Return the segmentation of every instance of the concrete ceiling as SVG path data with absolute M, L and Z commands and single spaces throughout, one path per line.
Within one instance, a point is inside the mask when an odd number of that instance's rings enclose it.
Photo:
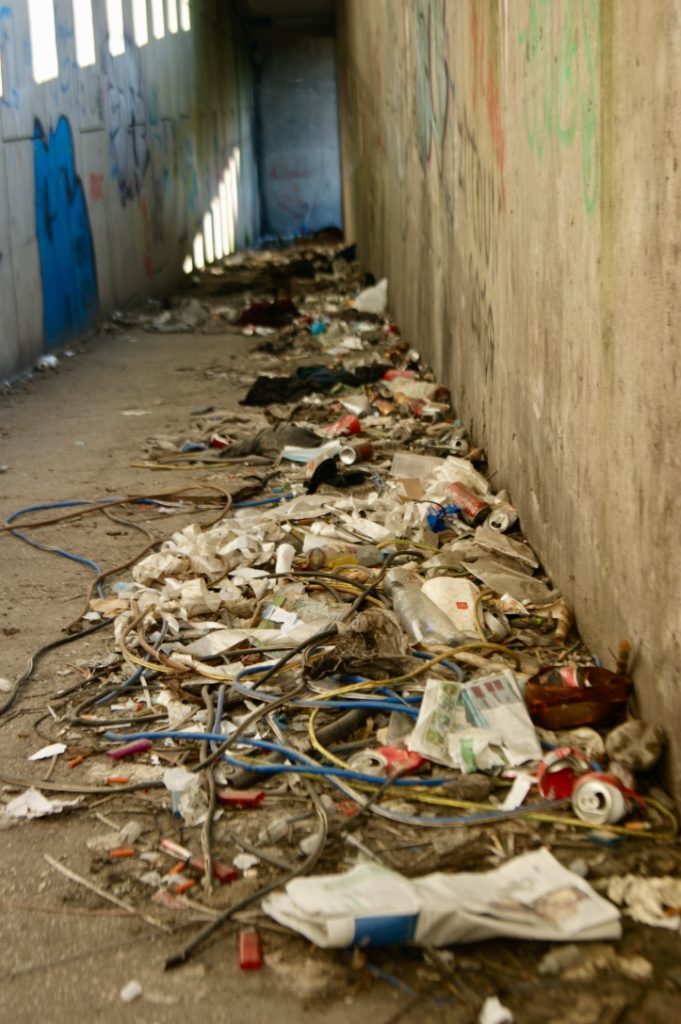
M 334 27 L 335 11 L 335 0 L 238 0 L 238 5 L 243 19 L 253 29 L 280 29 L 298 31 L 332 31 Z

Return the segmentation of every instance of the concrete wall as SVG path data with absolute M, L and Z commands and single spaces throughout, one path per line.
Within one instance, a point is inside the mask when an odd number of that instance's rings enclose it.
M 318 36 L 300 37 L 289 36 L 259 44 L 256 53 L 258 72 L 257 98 L 263 229 L 266 234 L 282 237 L 313 232 L 329 226 L 340 227 L 342 222 L 337 93 L 334 40 L 330 37 Z
M 509 485 L 526 530 L 552 575 L 576 609 L 581 633 L 609 666 L 619 638 L 629 637 L 637 650 L 634 673 L 641 712 L 666 728 L 674 749 L 670 770 L 676 795 L 681 797 L 681 578 L 677 561 L 681 543 L 680 355 L 681 153 L 681 7 L 669 0 L 399 0 L 339 0 L 341 111 L 346 233 L 357 238 L 362 260 L 376 274 L 389 276 L 392 308 L 404 332 L 452 386 L 458 410 L 487 448 L 496 485 Z
M 149 43 L 136 46 L 131 0 L 124 0 L 124 53 L 111 56 L 104 0 L 93 0 L 95 65 L 80 67 L 76 57 L 73 0 L 54 0 L 57 65 L 54 76 L 40 85 L 34 79 L 40 61 L 33 55 L 27 0 L 8 0 L 0 8 L 0 55 L 2 78 L 0 115 L 0 380 L 28 367 L 42 351 L 84 333 L 101 316 L 135 297 L 169 287 L 178 279 L 184 256 L 202 248 L 196 232 L 213 232 L 213 249 L 230 251 L 258 235 L 256 176 L 252 142 L 253 92 L 247 53 L 231 4 L 222 0 L 179 0 L 177 26 L 167 20 L 176 0 L 164 1 L 164 36 L 154 35 L 151 4 L 146 1 Z

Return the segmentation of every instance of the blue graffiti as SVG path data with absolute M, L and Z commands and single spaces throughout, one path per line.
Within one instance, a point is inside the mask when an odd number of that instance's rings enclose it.
M 34 156 L 36 231 L 38 239 L 42 280 L 44 340 L 48 348 L 83 333 L 91 326 L 98 311 L 98 291 L 94 248 L 84 190 L 75 168 L 73 138 L 68 120 L 62 115 L 48 137 L 39 119 L 34 124 Z

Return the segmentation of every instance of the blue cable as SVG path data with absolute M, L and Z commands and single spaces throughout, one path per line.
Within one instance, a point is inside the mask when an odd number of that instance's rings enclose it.
M 388 701 L 377 701 L 370 698 L 357 698 L 341 700 L 320 700 L 296 698 L 289 702 L 294 706 L 299 707 L 332 709 L 337 708 L 357 708 L 361 707 L 389 712 L 393 711 L 410 714 L 416 717 L 419 709 L 412 709 L 398 699 L 392 702 Z M 233 688 L 242 695 L 259 701 L 263 703 L 272 703 L 280 699 L 278 696 L 253 689 L 239 682 L 242 677 L 267 671 L 267 665 L 255 665 L 241 670 L 236 676 L 232 683 Z M 420 701 L 418 694 L 416 699 Z
M 17 530 L 10 530 L 12 535 L 39 550 L 53 553 L 70 560 L 86 566 L 94 571 L 96 575 L 100 575 L 102 570 L 98 564 L 84 556 L 78 555 L 69 551 L 49 545 L 45 545 L 31 538 Z M 100 583 L 97 587 L 100 598 L 103 593 Z
M 320 764 L 301 752 L 273 742 L 240 736 L 238 743 L 271 752 L 276 752 L 297 763 L 293 764 L 252 764 L 226 754 L 222 755 L 225 761 L 232 766 L 244 769 L 257 771 L 266 774 L 279 774 L 291 771 L 296 774 L 310 773 L 324 777 L 335 776 L 355 781 L 375 784 L 385 781 L 370 774 Z M 222 743 L 227 737 L 221 733 L 187 732 L 178 731 L 146 732 L 119 734 L 108 731 L 104 734 L 106 739 L 121 742 L 127 742 L 140 739 L 150 739 L 155 740 L 172 739 Z M 396 778 L 395 784 L 406 787 L 422 786 L 435 787 L 443 784 L 447 779 Z
M 57 509 L 78 507 L 86 505 L 98 505 L 115 503 L 121 499 L 113 498 L 81 499 L 30 506 L 18 510 L 9 515 L 5 520 L 8 525 L 25 515 L 32 513 Z M 101 567 L 92 560 L 64 549 L 40 543 L 17 530 L 11 530 L 12 535 L 39 550 L 54 554 L 83 565 L 90 569 L 97 575 L 101 574 Z M 235 504 L 232 508 L 237 509 L 262 506 L 294 499 L 294 494 L 287 494 L 254 501 Z M 160 500 L 146 498 L 129 499 L 131 504 L 162 505 Z M 99 597 L 103 596 L 103 587 L 98 583 L 97 590 Z
M 459 680 L 464 680 L 464 675 L 463 670 L 455 663 L 447 660 L 443 660 L 438 663 L 454 672 L 457 676 Z M 423 660 L 432 660 L 436 656 L 426 652 L 416 651 L 411 651 L 412 655 Z
M 238 509 L 263 506 L 293 500 L 295 496 L 294 494 L 289 494 L 285 495 L 278 495 L 267 498 L 233 504 L 232 508 Z
M 268 742 L 241 737 L 239 742 L 244 745 L 281 752 L 287 757 L 303 763 L 295 764 L 266 764 L 256 765 L 223 753 L 222 759 L 231 766 L 270 775 L 287 773 L 316 775 L 324 777 L 348 796 L 347 791 L 341 780 L 349 778 L 376 786 L 384 784 L 386 780 L 375 776 L 334 767 L 322 766 L 301 752 Z M 402 814 L 391 810 L 392 819 L 408 824 L 422 824 L 425 820 L 428 825 L 455 825 L 483 823 L 491 819 L 509 818 L 521 816 L 528 812 L 527 808 L 521 807 L 511 811 L 480 812 L 467 815 L 434 817 Z M 107 731 L 104 738 L 118 742 L 129 742 L 140 739 L 187 739 L 199 741 L 224 741 L 224 735 L 170 731 L 164 732 L 145 732 L 122 734 Z M 405 786 L 440 786 L 449 779 L 432 780 L 397 778 L 391 784 Z M 542 811 L 554 809 L 562 805 L 562 801 L 545 801 L 532 805 L 531 811 Z
M 102 571 L 101 567 L 92 560 L 64 549 L 40 543 L 18 530 L 10 530 L 11 535 L 39 550 L 54 554 L 90 568 L 98 577 Z M 116 498 L 104 498 L 102 499 L 89 499 L 66 501 L 26 507 L 16 511 L 6 518 L 6 524 L 10 524 L 20 517 L 30 513 L 56 509 L 76 507 L 84 505 L 103 504 L 109 504 L 120 500 Z M 162 504 L 154 499 L 131 499 L 131 503 L 148 504 Z M 103 589 L 101 583 L 97 583 L 97 590 L 99 597 L 103 596 Z

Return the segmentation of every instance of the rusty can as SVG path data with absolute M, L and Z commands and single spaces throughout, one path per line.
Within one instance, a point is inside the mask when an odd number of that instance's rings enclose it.
M 472 526 L 478 526 L 489 514 L 491 509 L 490 505 L 471 490 L 459 482 L 448 485 L 446 493 L 449 500 L 458 507 L 465 521 Z
M 343 446 L 340 451 L 339 456 L 341 462 L 345 465 L 370 461 L 373 459 L 374 451 L 373 446 L 370 442 L 365 442 L 360 444 Z
M 630 809 L 630 803 L 621 781 L 615 776 L 609 774 L 591 772 L 582 776 L 575 784 L 572 794 L 572 808 L 580 819 L 595 825 L 615 823 L 623 819 Z

